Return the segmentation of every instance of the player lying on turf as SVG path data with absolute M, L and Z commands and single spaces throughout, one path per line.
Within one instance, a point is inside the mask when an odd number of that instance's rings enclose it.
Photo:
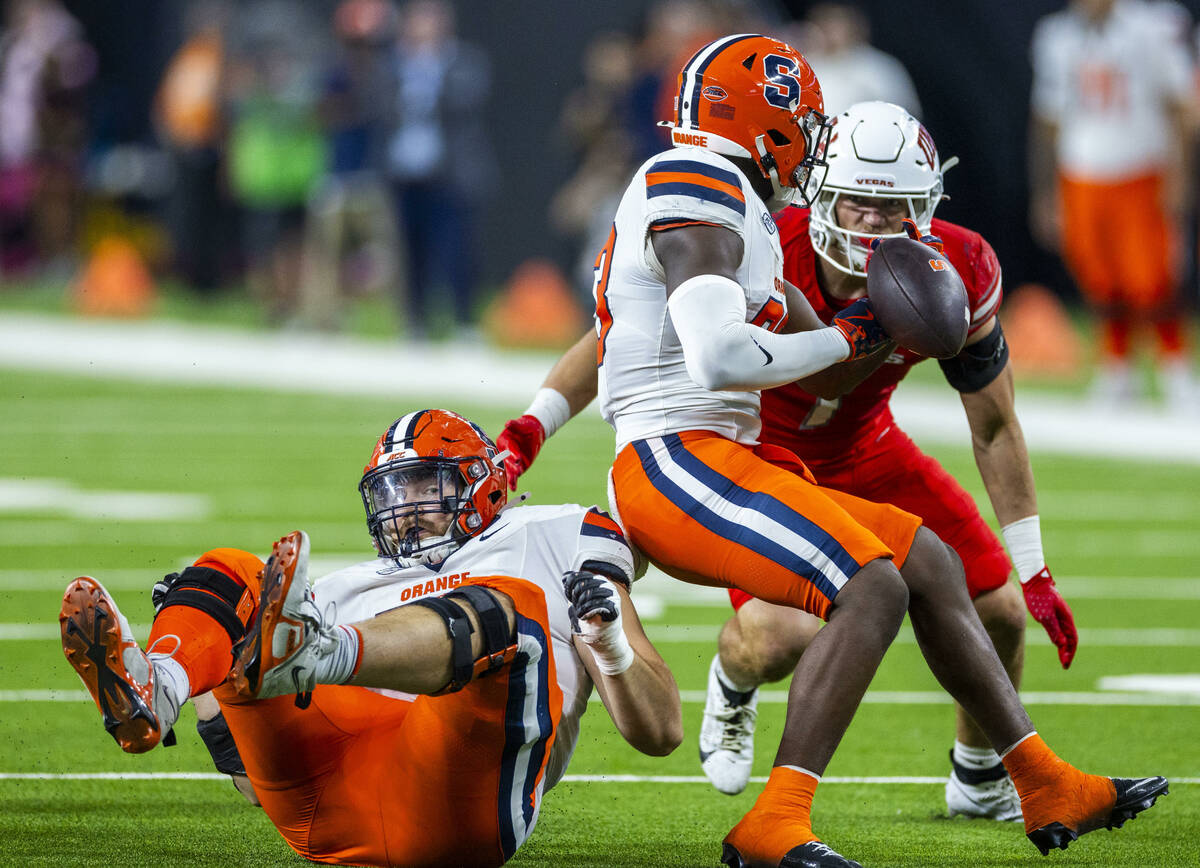
M 329 574 L 310 588 L 306 576 L 309 540 L 298 530 L 277 542 L 266 565 L 244 550 L 213 549 L 163 586 L 147 651 L 137 645 L 115 602 L 95 579 L 83 577 L 67 586 L 60 617 L 64 653 L 93 695 L 109 732 L 128 753 L 150 750 L 170 733 L 185 700 L 212 691 L 224 714 L 208 732 L 230 772 L 241 762 L 265 811 L 289 845 L 307 859 L 325 863 L 417 866 L 500 865 L 510 858 L 535 827 L 543 793 L 561 778 L 577 741 L 581 716 L 594 683 L 620 733 L 639 751 L 665 756 L 682 740 L 680 702 L 673 676 L 646 637 L 627 594 L 635 559 L 618 526 L 601 511 L 573 506 L 533 506 L 506 510 L 506 485 L 494 444 L 473 424 L 445 410 L 422 410 L 399 419 L 380 437 L 359 485 L 379 558 Z
M 784 733 L 770 778 L 754 807 L 724 839 L 723 861 L 732 866 L 857 866 L 819 841 L 811 828 L 810 807 L 821 775 L 906 613 L 933 674 L 978 724 L 1015 784 L 1029 837 L 1043 853 L 1099 826 L 1120 824 L 1167 790 L 1164 779 L 1118 780 L 1084 774 L 1058 759 L 1036 732 L 969 599 L 960 559 L 912 513 L 819 486 L 803 463 L 784 446 L 760 443 L 759 390 L 805 379 L 833 364 L 892 349 L 867 300 L 860 298 L 823 323 L 801 293 L 783 281 L 783 257 L 772 215 L 797 196 L 808 206 L 819 189 L 829 137 L 817 81 L 804 59 L 789 46 L 764 36 L 738 35 L 715 41 L 692 56 L 680 74 L 673 139 L 676 149 L 651 158 L 637 171 L 618 208 L 612 234 L 597 261 L 596 297 L 598 382 L 603 414 L 616 430 L 617 456 L 611 474 L 610 499 L 631 541 L 667 573 L 682 580 L 737 588 L 767 603 L 801 610 L 828 622 L 808 643 L 793 675 Z M 556 422 L 585 405 L 577 387 L 568 386 Z M 848 450 L 842 457 L 851 466 L 859 456 Z
M 930 134 L 902 108 L 882 101 L 856 104 L 835 121 L 839 135 L 827 149 L 828 174 L 812 210 L 790 207 L 777 215 L 786 280 L 799 289 L 824 323 L 866 293 L 866 261 L 873 238 L 904 236 L 906 217 L 919 232 L 936 234 L 966 285 L 972 315 L 965 351 L 941 364 L 948 381 L 961 395 L 980 472 L 1017 567 L 1021 591 L 1009 580 L 1011 566 L 1002 546 L 980 514 L 971 496 L 931 457 L 920 451 L 893 420 L 889 400 L 897 384 L 922 357 L 901 347 L 872 354 L 843 385 L 855 383 L 846 394 L 820 398 L 794 383 L 762 391 L 762 442 L 787 448 L 800 457 L 823 485 L 871 500 L 888 502 L 916 515 L 961 557 L 970 598 L 1015 686 L 1023 667 L 1026 605 L 1056 643 L 1063 668 L 1070 665 L 1078 640 L 1070 610 L 1057 591 L 1043 557 L 1033 477 L 1013 399 L 1012 373 L 997 313 L 1002 295 L 1000 269 L 990 245 L 974 232 L 932 217 L 942 194 L 942 166 Z M 700 744 L 703 771 L 720 791 L 732 794 L 743 791 L 751 774 L 758 685 L 787 677 L 823 622 L 799 609 L 773 605 L 734 588 L 729 592 L 737 614 L 724 625 L 711 667 Z M 532 463 L 550 430 L 596 396 L 595 335 L 590 332 L 560 361 L 527 414 L 507 424 L 499 443 L 515 455 L 506 465 L 511 483 Z M 1019 799 L 998 756 L 979 727 L 959 705 L 945 802 L 950 813 L 1020 821 Z

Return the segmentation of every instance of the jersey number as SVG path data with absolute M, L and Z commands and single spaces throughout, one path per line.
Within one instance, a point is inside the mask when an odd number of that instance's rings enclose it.
M 805 430 L 825 426 L 830 422 L 840 406 L 842 398 L 833 399 L 818 398 L 816 402 L 798 428 Z
M 597 366 L 603 365 L 606 346 L 606 340 L 613 321 L 608 305 L 607 291 L 616 237 L 616 231 L 614 223 L 605 245 L 598 255 L 594 267 L 594 277 L 593 292 L 596 304 L 595 316 L 597 335 Z

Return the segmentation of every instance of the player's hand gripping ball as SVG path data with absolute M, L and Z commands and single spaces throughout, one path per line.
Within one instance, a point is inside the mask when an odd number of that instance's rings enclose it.
M 877 318 L 890 337 L 901 346 L 923 356 L 944 359 L 957 355 L 964 346 L 970 322 L 970 310 L 964 285 L 953 265 L 933 246 L 911 238 L 888 238 L 881 240 L 870 258 L 867 268 L 867 295 Z

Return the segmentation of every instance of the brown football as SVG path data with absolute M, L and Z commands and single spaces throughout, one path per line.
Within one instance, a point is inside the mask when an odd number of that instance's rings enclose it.
M 942 359 L 956 356 L 964 346 L 970 321 L 970 310 L 963 281 L 951 263 L 926 244 L 907 238 L 889 238 L 882 241 L 871 257 L 867 271 L 867 287 L 872 309 L 882 326 L 899 345 L 923 356 Z

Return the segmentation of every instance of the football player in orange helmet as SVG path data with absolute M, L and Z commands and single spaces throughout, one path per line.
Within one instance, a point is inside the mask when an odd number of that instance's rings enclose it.
M 762 197 L 773 213 L 797 200 L 807 208 L 820 188 L 827 168 L 824 158 L 832 127 L 823 112 L 823 101 L 817 77 L 803 56 L 788 44 L 767 36 L 743 34 L 721 38 L 701 48 L 681 69 L 675 101 L 675 118 L 662 124 L 671 128 L 672 144 L 698 147 L 732 158 L 761 192 L 767 183 L 770 191 Z
M 266 564 L 250 552 L 216 548 L 154 587 L 156 613 L 148 648 L 139 645 L 111 595 L 93 577 L 78 577 L 66 590 L 60 615 L 63 651 L 94 698 L 107 730 L 126 752 L 139 753 L 167 743 L 184 703 L 194 698 L 209 706 L 198 728 L 218 767 L 258 801 L 291 848 L 312 862 L 364 865 L 502 865 L 521 845 L 535 826 L 543 793 L 562 778 L 578 738 L 580 720 L 595 685 L 618 731 L 636 749 L 655 756 L 670 753 L 683 738 L 679 696 L 673 677 L 641 627 L 628 592 L 636 560 L 618 525 L 599 509 L 573 505 L 539 505 L 507 510 L 502 457 L 480 428 L 448 410 L 420 410 L 393 422 L 376 444 L 359 486 L 379 556 L 308 582 L 309 538 L 299 530 L 277 541 Z
M 505 478 L 494 443 L 478 426 L 461 416 L 444 410 L 423 410 L 406 415 L 391 425 L 381 436 L 365 469 L 359 488 L 368 517 L 368 527 L 380 557 L 391 559 L 398 570 L 420 564 L 439 564 L 466 541 L 490 525 L 508 501 Z

